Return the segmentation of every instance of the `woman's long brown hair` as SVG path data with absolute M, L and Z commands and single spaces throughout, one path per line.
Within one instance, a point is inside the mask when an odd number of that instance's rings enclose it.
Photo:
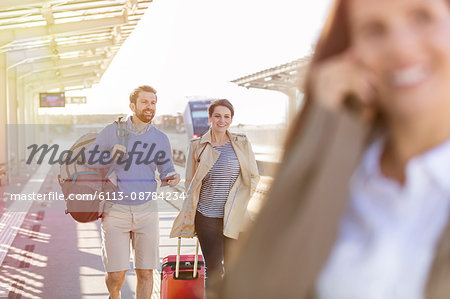
M 333 5 L 330 13 L 325 23 L 310 63 L 306 77 L 304 89 L 305 91 L 304 98 L 305 100 L 303 108 L 296 116 L 290 127 L 286 136 L 285 147 L 285 157 L 289 154 L 290 150 L 300 136 L 299 132 L 301 131 L 304 117 L 303 116 L 307 111 L 313 97 L 312 92 L 312 74 L 317 64 L 333 56 L 340 54 L 349 48 L 350 44 L 350 28 L 348 18 L 347 0 L 336 0 Z

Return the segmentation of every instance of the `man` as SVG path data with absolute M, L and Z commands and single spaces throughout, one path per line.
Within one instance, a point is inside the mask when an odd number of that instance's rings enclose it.
M 175 185 L 179 183 L 181 177 L 174 170 L 169 141 L 166 135 L 150 124 L 155 114 L 157 99 L 156 90 L 149 86 L 140 86 L 131 93 L 129 107 L 133 112 L 133 116 L 129 117 L 123 127 L 123 131 L 118 130 L 118 124 L 110 124 L 102 130 L 89 150 L 92 154 L 100 154 L 97 162 L 89 163 L 94 167 L 111 167 L 111 164 L 101 163 L 101 156 L 106 152 L 111 159 L 115 161 L 113 168 L 117 176 L 118 192 L 104 197 L 108 199 L 105 204 L 101 227 L 102 231 L 102 257 L 106 272 L 105 280 L 111 299 L 120 298 L 120 290 L 125 280 L 126 272 L 129 268 L 130 240 L 133 251 L 134 265 L 137 278 L 136 299 L 150 298 L 153 286 L 153 269 L 159 267 L 159 223 L 156 204 L 152 199 L 151 192 L 156 192 L 157 184 L 154 171 L 158 170 L 160 178 L 164 185 Z

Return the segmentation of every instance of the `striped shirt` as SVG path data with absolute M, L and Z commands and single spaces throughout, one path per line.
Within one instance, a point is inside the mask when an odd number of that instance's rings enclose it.
M 199 198 L 197 209 L 203 216 L 214 218 L 224 218 L 224 207 L 231 189 L 238 177 L 240 170 L 239 162 L 230 141 L 227 143 L 221 146 L 214 147 L 215 149 L 220 151 L 221 153 L 218 159 L 202 181 L 202 185 Z

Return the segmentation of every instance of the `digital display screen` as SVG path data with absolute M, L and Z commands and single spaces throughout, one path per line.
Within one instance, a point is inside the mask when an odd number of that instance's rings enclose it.
M 65 107 L 65 93 L 63 92 L 61 93 L 40 93 L 40 107 Z
M 195 118 L 208 118 L 208 112 L 205 110 L 198 110 L 196 111 L 192 111 L 192 117 Z
M 192 111 L 197 110 L 207 110 L 211 102 L 211 100 L 206 100 L 204 101 L 199 101 L 191 102 L 189 103 Z

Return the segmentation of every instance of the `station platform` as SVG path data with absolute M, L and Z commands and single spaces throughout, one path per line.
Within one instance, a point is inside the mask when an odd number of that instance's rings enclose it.
M 104 280 L 104 270 L 101 259 L 101 240 L 100 221 L 84 224 L 75 222 L 70 215 L 64 215 L 65 205 L 64 201 L 34 201 L 20 202 L 20 208 L 16 210 L 8 203 L 0 219 L 0 298 L 108 298 L 108 293 Z M 46 193 L 56 190 L 60 190 L 56 178 L 59 171 L 59 166 L 48 166 L 43 164 L 26 180 L 26 175 L 20 178 L 22 188 L 16 187 L 16 191 L 22 193 L 35 191 L 41 193 Z M 172 223 L 178 213 L 177 207 L 180 203 L 169 203 L 164 200 L 158 200 L 158 207 L 160 231 L 160 259 L 167 255 L 176 253 L 177 240 L 168 238 Z M 130 259 L 130 269 L 127 273 L 126 281 L 122 289 L 122 298 L 134 298 L 135 294 L 136 277 Z M 195 250 L 195 239 L 183 239 L 182 246 L 182 254 L 193 254 Z M 160 271 L 154 271 L 154 285 L 152 298 L 160 298 Z
M 26 298 L 108 298 L 108 293 L 104 280 L 105 273 L 101 259 L 101 238 L 100 221 L 84 224 L 75 222 L 70 215 L 65 215 L 65 202 L 60 200 L 17 202 L 7 201 L 0 216 L 0 299 L 5 298 L 13 299 Z M 57 180 L 60 166 L 43 164 L 38 167 L 29 167 L 11 181 L 6 196 L 13 192 L 25 194 L 35 192 L 43 194 L 60 190 Z M 176 254 L 177 240 L 169 238 L 171 226 L 182 205 L 182 201 L 158 200 L 158 207 L 160 235 L 160 260 L 170 254 Z M 263 196 L 270 186 L 271 178 L 262 176 L 257 192 L 249 206 L 250 215 L 256 215 L 262 203 Z M 122 289 L 122 298 L 135 298 L 136 276 L 130 259 L 130 266 L 125 283 Z M 182 254 L 195 254 L 195 239 L 182 239 Z M 152 298 L 160 298 L 160 273 L 157 269 L 154 273 L 154 285 Z M 183 192 L 183 181 L 170 191 Z M 176 171 L 183 175 L 185 169 L 176 165 Z

